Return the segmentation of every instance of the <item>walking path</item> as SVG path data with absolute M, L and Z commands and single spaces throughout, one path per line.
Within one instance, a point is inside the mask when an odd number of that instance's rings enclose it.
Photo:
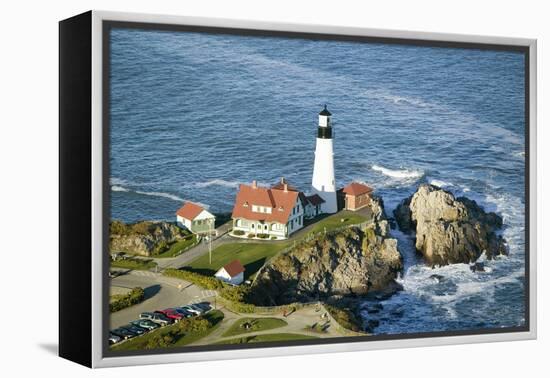
M 323 307 L 313 306 L 308 306 L 295 311 L 285 317 L 281 314 L 277 313 L 271 314 L 244 314 L 232 312 L 223 307 L 218 309 L 224 313 L 224 318 L 219 327 L 208 335 L 189 345 L 206 345 L 234 339 L 259 335 L 288 333 L 325 338 L 339 337 L 357 335 L 365 336 L 365 334 L 353 333 L 352 331 L 344 330 L 342 328 Z M 262 331 L 246 332 L 237 335 L 227 336 L 222 335 L 237 321 L 244 318 L 277 318 L 283 320 L 289 324 L 282 327 Z M 325 332 L 318 332 L 307 329 L 316 323 L 328 325 Z

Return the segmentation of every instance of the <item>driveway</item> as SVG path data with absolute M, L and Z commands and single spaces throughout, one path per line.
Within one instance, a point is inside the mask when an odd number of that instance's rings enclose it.
M 153 272 L 145 271 L 130 271 L 126 273 L 111 279 L 111 286 L 114 288 L 125 289 L 130 289 L 134 287 L 142 287 L 145 291 L 145 300 L 139 304 L 130 307 L 111 314 L 110 318 L 111 324 L 111 329 L 113 329 L 137 319 L 140 313 L 149 311 L 161 310 L 167 308 L 205 300 L 214 294 L 209 291 L 202 289 L 192 284 L 182 280 L 169 278 Z

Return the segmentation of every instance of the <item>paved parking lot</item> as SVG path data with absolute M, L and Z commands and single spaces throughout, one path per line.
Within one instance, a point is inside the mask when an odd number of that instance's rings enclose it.
M 146 299 L 141 303 L 111 314 L 110 320 L 111 322 L 110 329 L 116 328 L 137 319 L 142 312 L 160 310 L 171 307 L 180 306 L 185 304 L 206 301 L 216 293 L 209 290 L 204 290 L 188 282 L 163 276 L 157 273 L 146 271 L 132 271 L 111 279 L 111 286 L 118 288 L 125 288 L 142 287 L 145 291 L 145 295 Z

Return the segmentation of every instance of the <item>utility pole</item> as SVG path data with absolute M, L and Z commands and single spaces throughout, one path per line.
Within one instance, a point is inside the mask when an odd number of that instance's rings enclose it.
M 210 219 L 209 230 L 209 234 L 208 238 L 209 244 L 209 265 L 213 264 L 212 263 L 212 222 Z

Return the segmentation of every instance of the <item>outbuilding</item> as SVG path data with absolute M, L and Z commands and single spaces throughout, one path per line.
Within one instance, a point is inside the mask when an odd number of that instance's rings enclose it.
M 224 282 L 234 285 L 240 285 L 244 280 L 244 275 L 245 269 L 239 260 L 234 260 L 221 268 L 215 273 L 215 277 Z
M 215 231 L 215 216 L 203 208 L 203 207 L 191 202 L 186 202 L 176 213 L 177 219 L 177 223 L 180 227 L 185 228 L 196 234 L 208 234 Z
M 371 200 L 371 196 L 373 189 L 367 185 L 355 182 L 354 181 L 342 190 L 344 197 L 346 210 L 356 211 L 361 209 L 369 205 Z

